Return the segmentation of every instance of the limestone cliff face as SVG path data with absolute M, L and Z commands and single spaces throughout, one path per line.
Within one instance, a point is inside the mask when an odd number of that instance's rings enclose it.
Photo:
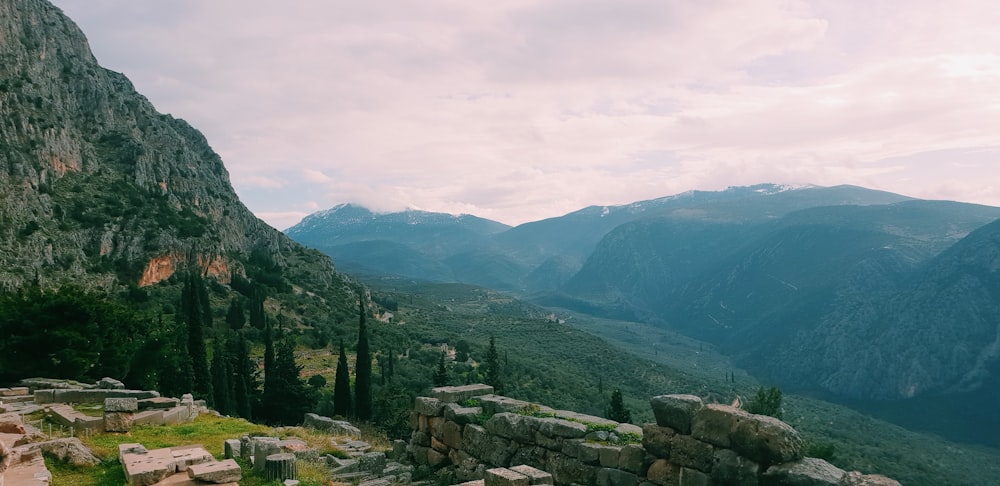
M 158 113 L 148 100 L 136 92 L 126 76 L 99 67 L 82 32 L 60 10 L 43 0 L 6 0 L 0 3 L 0 256 L 0 288 L 13 289 L 34 278 L 48 286 L 73 281 L 99 286 L 148 285 L 169 277 L 184 262 L 198 262 L 204 274 L 225 281 L 231 272 L 241 273 L 252 255 L 282 269 L 284 276 L 297 286 L 345 289 L 328 258 L 300 246 L 255 217 L 235 196 L 224 164 L 199 132 L 182 120 Z

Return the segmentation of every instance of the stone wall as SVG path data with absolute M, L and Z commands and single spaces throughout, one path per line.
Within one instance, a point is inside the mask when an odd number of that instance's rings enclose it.
M 803 457 L 804 442 L 792 427 L 772 417 L 751 414 L 729 406 L 703 403 L 698 397 L 689 395 L 665 395 L 650 399 L 656 422 L 640 427 L 493 395 L 493 388 L 483 385 L 435 388 L 429 397 L 417 397 L 411 418 L 412 434 L 406 452 L 415 463 L 449 471 L 459 481 L 481 480 L 491 468 L 528 465 L 550 473 L 555 484 L 708 486 L 713 485 L 837 485 L 899 485 L 896 481 L 880 476 L 847 473 L 821 460 Z

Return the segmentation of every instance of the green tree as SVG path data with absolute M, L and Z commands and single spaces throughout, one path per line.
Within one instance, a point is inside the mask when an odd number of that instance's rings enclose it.
M 485 371 L 485 380 L 486 384 L 493 386 L 496 394 L 501 395 L 504 393 L 504 387 L 500 360 L 498 351 L 496 347 L 495 337 L 491 336 L 484 363 Z
M 302 368 L 294 360 L 294 341 L 291 336 L 286 335 L 278 342 L 271 372 L 265 376 L 265 390 L 270 390 L 264 396 L 261 408 L 263 417 L 267 423 L 289 425 L 301 422 L 304 414 L 312 409 L 315 402 L 315 393 L 300 376 Z
M 616 388 L 612 393 L 610 403 L 605 414 L 608 419 L 623 423 L 629 423 L 631 420 L 631 412 L 624 404 L 622 394 L 620 389 Z
M 445 354 L 442 350 L 437 367 L 433 376 L 433 380 L 434 386 L 439 387 L 447 386 L 449 379 L 448 371 L 446 365 L 445 358 Z
M 226 322 L 229 328 L 233 330 L 240 330 L 246 325 L 246 318 L 243 310 L 243 306 L 239 297 L 233 297 L 229 306 L 226 317 Z
M 232 377 L 231 381 L 233 402 L 232 407 L 233 413 L 248 420 L 252 418 L 252 410 L 258 406 L 259 395 L 256 364 L 250 359 L 248 346 L 243 334 L 236 334 L 236 339 L 229 339 L 230 349 L 229 353 L 232 358 Z
M 264 335 L 263 379 L 260 409 L 256 415 L 267 420 L 273 417 L 274 413 L 269 407 L 273 406 L 277 403 L 276 394 L 277 393 L 276 384 L 277 380 L 272 380 L 271 377 L 275 376 L 274 364 L 275 360 L 274 343 L 274 331 L 269 322 L 265 322 L 263 333 Z
M 249 319 L 250 326 L 256 329 L 263 330 L 266 325 L 266 320 L 264 308 L 265 293 L 263 288 L 257 284 L 253 284 L 251 287 L 251 291 Z
M 371 378 L 372 364 L 367 331 L 364 305 L 363 300 L 359 305 L 359 334 L 356 358 L 355 375 L 355 415 L 362 420 L 369 420 L 372 416 L 372 399 Z
M 343 340 L 341 338 L 340 343 L 339 356 L 335 376 L 333 399 L 333 406 L 334 414 L 345 417 L 350 413 L 351 407 L 351 397 L 350 382 L 347 358 Z
M 214 393 L 214 406 L 215 410 L 224 415 L 233 415 L 232 405 L 234 388 L 230 384 L 230 378 L 232 374 L 232 357 L 229 353 L 223 338 L 220 336 L 215 339 L 213 349 L 213 357 L 211 366 L 212 386 Z
M 749 400 L 743 407 L 747 412 L 774 417 L 780 419 L 782 418 L 782 393 L 780 389 L 774 386 L 766 389 L 762 386 L 758 388 L 754 397 Z
M 214 395 L 211 376 L 203 334 L 206 314 L 211 315 L 204 310 L 209 304 L 203 300 L 204 288 L 204 283 L 200 276 L 195 271 L 189 271 L 182 291 L 181 300 L 182 318 L 187 323 L 188 337 L 187 351 L 190 357 L 193 374 L 193 380 L 190 391 L 198 397 L 206 400 L 210 406 L 214 404 Z

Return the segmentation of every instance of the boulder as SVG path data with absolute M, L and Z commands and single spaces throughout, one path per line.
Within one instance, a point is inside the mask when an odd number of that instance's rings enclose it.
M 121 390 L 125 389 L 125 385 L 121 381 L 108 377 L 104 377 L 96 383 L 96 388 L 101 389 L 106 389 Z
M 91 450 L 87 447 L 77 438 L 61 438 L 47 441 L 28 444 L 16 448 L 24 455 L 31 454 L 32 451 L 40 451 L 51 455 L 60 460 L 76 466 L 93 466 L 101 463 L 101 460 L 94 455 Z
M 760 469 L 758 464 L 748 459 L 742 457 L 733 451 L 728 449 L 716 449 L 713 460 L 713 465 L 711 473 L 711 477 L 717 484 L 728 485 L 738 485 L 755 486 L 758 484 L 757 479 Z
M 880 475 L 865 475 L 859 472 L 854 471 L 852 472 L 847 472 L 841 480 L 840 486 L 901 486 L 899 482 L 890 478 Z
M 647 479 L 654 484 L 663 485 L 674 485 L 678 483 L 680 471 L 680 468 L 666 460 L 661 458 L 653 462 L 649 467 L 646 474 Z
M 767 469 L 761 477 L 761 486 L 836 486 L 840 485 L 845 472 L 823 460 L 807 457 L 793 462 L 775 465 Z
M 676 434 L 675 430 L 671 428 L 649 423 L 643 425 L 643 434 L 642 445 L 648 452 L 659 458 L 666 458 L 670 456 L 671 440 Z
M 703 407 L 702 399 L 693 395 L 663 395 L 650 398 L 650 403 L 658 426 L 671 428 L 682 434 L 690 434 L 693 416 Z

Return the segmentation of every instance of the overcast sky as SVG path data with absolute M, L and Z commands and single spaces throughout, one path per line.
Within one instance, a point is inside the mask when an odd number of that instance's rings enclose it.
M 697 189 L 712 190 L 764 182 L 829 185 L 854 184 L 925 198 L 1000 204 L 1000 10 L 993 1 L 545 0 L 470 1 L 222 0 L 53 0 L 83 29 L 98 60 L 106 67 L 126 74 L 160 111 L 185 119 L 202 131 L 225 162 L 240 198 L 260 217 L 281 230 L 308 214 L 346 201 L 382 210 L 415 209 L 472 214 L 514 224 L 563 214 L 590 205 L 619 204 Z

